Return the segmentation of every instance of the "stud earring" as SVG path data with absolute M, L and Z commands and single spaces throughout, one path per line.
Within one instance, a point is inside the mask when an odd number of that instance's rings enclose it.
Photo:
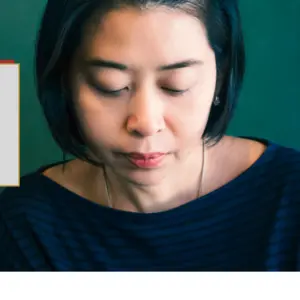
M 220 102 L 219 96 L 216 96 L 213 102 L 214 105 L 217 106 L 221 103 Z

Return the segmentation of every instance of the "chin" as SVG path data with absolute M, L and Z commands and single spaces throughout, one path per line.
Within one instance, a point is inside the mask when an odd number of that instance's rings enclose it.
M 160 169 L 153 169 L 149 170 L 141 169 L 130 169 L 132 170 L 127 169 L 117 170 L 119 171 L 115 172 L 118 177 L 125 181 L 130 182 L 137 185 L 144 186 L 152 186 L 157 185 L 161 183 L 163 179 L 167 177 L 167 174 L 166 169 L 158 168 Z

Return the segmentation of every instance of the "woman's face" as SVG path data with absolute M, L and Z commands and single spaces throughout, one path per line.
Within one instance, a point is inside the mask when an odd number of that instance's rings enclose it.
M 146 185 L 160 182 L 164 177 L 178 175 L 178 170 L 195 155 L 199 156 L 202 145 L 201 138 L 207 122 L 214 94 L 216 81 L 216 68 L 214 52 L 209 46 L 204 26 L 196 19 L 180 11 L 157 9 L 141 12 L 133 8 L 110 12 L 101 22 L 94 17 L 85 28 L 82 43 L 75 56 L 71 78 L 72 93 L 77 114 L 91 151 L 118 175 L 127 180 Z M 125 154 L 130 152 L 149 153 L 165 153 L 160 160 L 147 168 L 136 167 Z

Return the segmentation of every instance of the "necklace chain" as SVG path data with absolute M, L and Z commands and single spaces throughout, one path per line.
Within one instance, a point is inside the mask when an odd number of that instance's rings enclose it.
M 198 193 L 197 197 L 199 198 L 201 196 L 202 192 L 202 184 L 204 172 L 205 154 L 204 142 L 203 140 L 202 147 L 202 162 L 200 176 L 199 184 Z M 107 174 L 105 166 L 103 166 L 103 170 L 105 186 L 107 198 L 107 203 L 108 207 L 113 208 L 112 204 L 112 200 L 110 191 L 108 185 L 108 181 Z

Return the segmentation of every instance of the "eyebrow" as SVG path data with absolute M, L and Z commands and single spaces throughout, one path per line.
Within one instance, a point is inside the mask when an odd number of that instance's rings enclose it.
M 110 60 L 106 60 L 97 58 L 93 58 L 93 59 L 86 60 L 86 64 L 90 67 L 102 68 L 106 68 L 115 69 L 123 71 L 130 71 L 131 68 L 127 65 L 116 62 Z M 191 59 L 188 60 L 182 61 L 167 65 L 159 66 L 156 71 L 164 71 L 177 69 L 189 67 L 197 65 L 203 65 L 203 61 L 199 60 Z

